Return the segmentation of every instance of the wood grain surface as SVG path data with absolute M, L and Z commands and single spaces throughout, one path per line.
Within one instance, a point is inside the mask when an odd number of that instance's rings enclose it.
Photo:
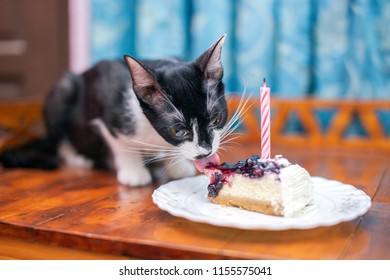
M 349 222 L 344 222 L 334 226 L 303 230 L 268 231 L 262 230 L 243 230 L 209 225 L 190 221 L 170 215 L 153 204 L 151 195 L 159 183 L 140 188 L 132 188 L 119 184 L 112 173 L 102 171 L 69 169 L 65 168 L 55 171 L 21 170 L 0 170 L 0 236 L 0 256 L 12 258 L 76 258 L 127 258 L 164 259 L 390 259 L 390 155 L 384 151 L 377 152 L 364 150 L 297 148 L 273 145 L 272 154 L 283 154 L 292 162 L 302 165 L 314 176 L 320 176 L 354 185 L 367 193 L 372 199 L 373 204 L 366 215 Z M 231 145 L 230 150 L 221 154 L 222 161 L 235 161 L 259 152 L 259 144 Z M 8 240 L 24 242 L 47 248 L 46 253 L 9 255 L 9 247 L 3 244 Z M 68 249 L 86 253 L 86 255 L 63 253 Z

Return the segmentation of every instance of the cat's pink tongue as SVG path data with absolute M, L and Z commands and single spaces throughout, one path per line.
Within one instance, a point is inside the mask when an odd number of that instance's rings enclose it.
M 209 163 L 219 164 L 220 160 L 219 155 L 218 157 L 217 153 L 214 153 L 214 154 L 207 157 L 203 158 L 199 160 L 194 160 L 195 167 L 201 172 L 203 172 L 205 168 L 205 166 Z

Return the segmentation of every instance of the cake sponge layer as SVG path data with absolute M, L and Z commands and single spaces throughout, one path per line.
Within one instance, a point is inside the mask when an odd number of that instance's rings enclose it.
M 236 206 L 243 209 L 275 215 L 283 215 L 281 188 L 280 182 L 276 178 L 276 174 L 272 173 L 259 179 L 260 178 L 251 179 L 251 178 L 240 175 L 231 176 L 227 178 L 224 185 L 216 197 L 209 197 L 209 199 L 215 203 L 230 206 Z

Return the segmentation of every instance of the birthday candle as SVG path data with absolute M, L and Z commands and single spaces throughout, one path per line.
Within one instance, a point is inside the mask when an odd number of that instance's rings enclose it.
M 264 159 L 270 159 L 271 157 L 271 144 L 270 139 L 271 141 L 270 126 L 270 88 L 266 86 L 266 81 L 264 77 L 263 85 L 264 86 L 260 88 L 260 97 L 261 119 L 261 158 Z

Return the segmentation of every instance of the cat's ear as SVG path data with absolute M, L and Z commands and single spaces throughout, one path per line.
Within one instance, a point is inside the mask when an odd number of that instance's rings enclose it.
M 126 55 L 125 54 L 124 58 L 129 68 L 131 77 L 132 85 L 134 93 L 138 96 L 139 99 L 150 105 L 155 105 L 153 106 L 161 105 L 164 99 L 162 95 L 164 94 L 161 91 L 157 81 L 154 75 L 148 70 L 137 60 L 130 56 Z
M 223 75 L 223 67 L 221 61 L 221 54 L 222 46 L 225 40 L 226 34 L 225 34 L 216 42 L 198 58 L 195 61 L 195 62 L 204 74 L 204 78 L 208 81 L 213 80 L 218 82 L 222 79 Z

